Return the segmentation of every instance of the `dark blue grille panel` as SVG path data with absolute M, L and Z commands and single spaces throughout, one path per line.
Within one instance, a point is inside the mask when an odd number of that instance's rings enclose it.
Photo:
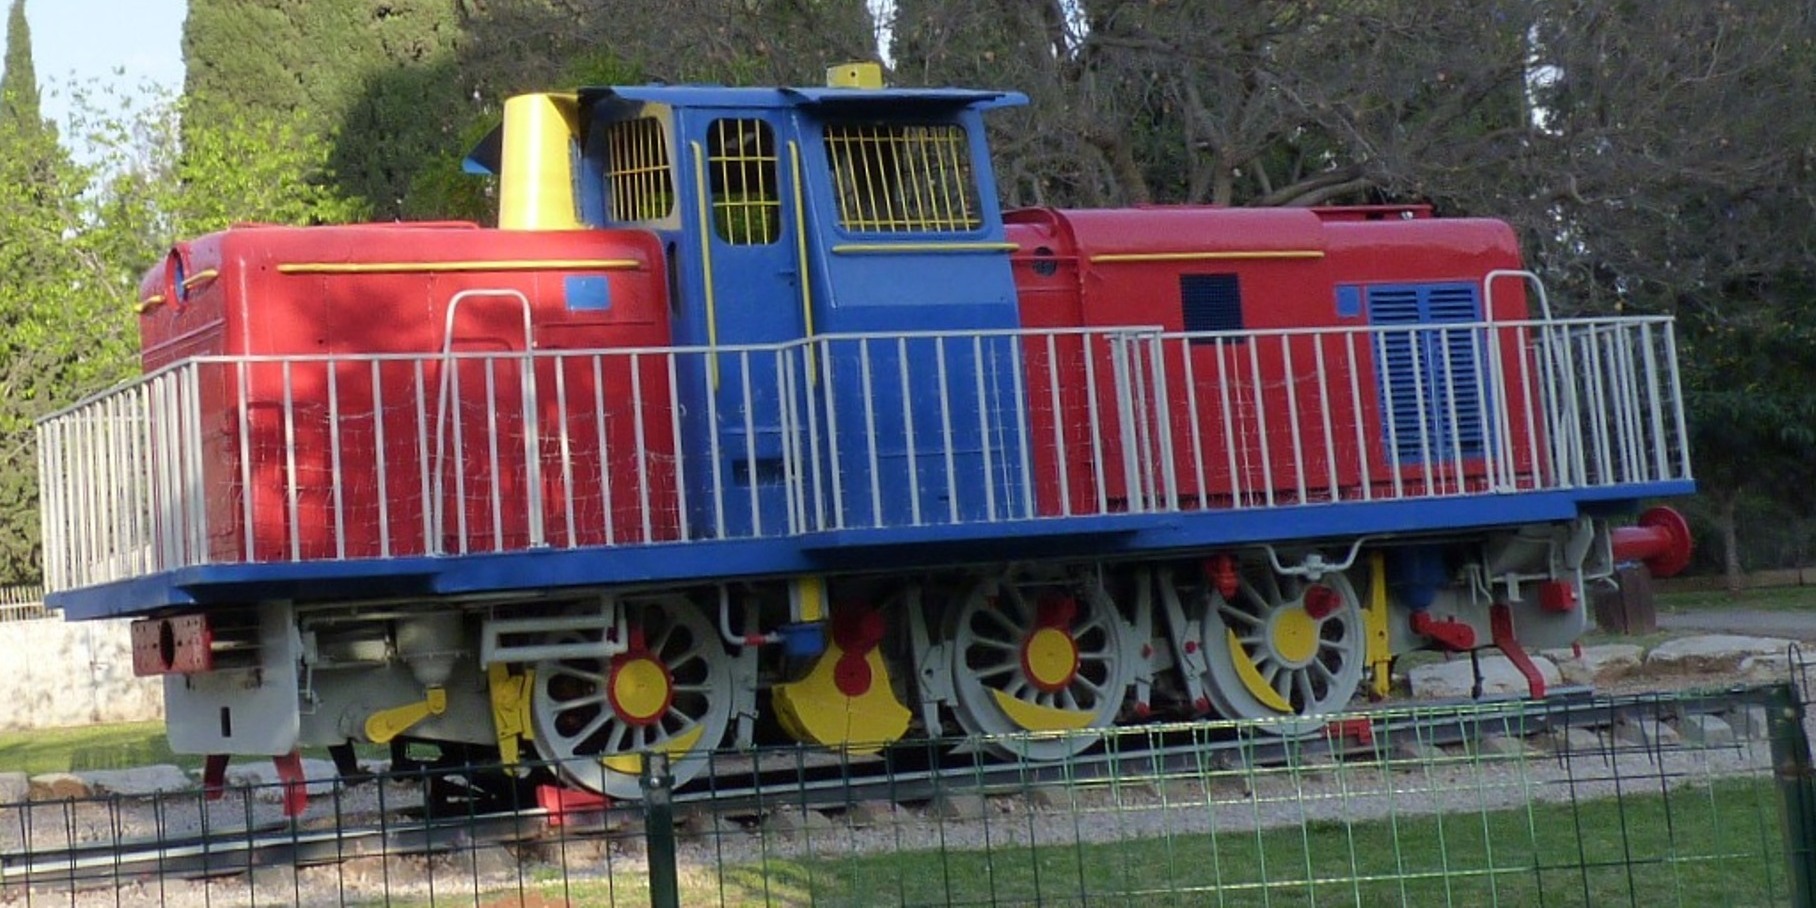
M 1199 274 L 1180 276 L 1182 319 L 1184 330 L 1190 332 L 1240 331 L 1244 328 L 1239 281 L 1236 274 Z M 1217 339 L 1207 338 L 1193 338 L 1192 343 L 1207 343 Z M 1222 338 L 1225 343 L 1242 342 L 1243 337 Z
M 1383 441 L 1397 463 L 1410 463 L 1485 455 L 1487 447 L 1483 393 L 1487 377 L 1484 371 L 1488 339 L 1471 328 L 1435 328 L 1413 331 L 1391 331 L 1375 338 L 1377 384 L 1384 414 Z M 1417 326 L 1480 321 L 1479 288 L 1471 283 L 1372 286 L 1366 289 L 1370 324 L 1378 326 Z

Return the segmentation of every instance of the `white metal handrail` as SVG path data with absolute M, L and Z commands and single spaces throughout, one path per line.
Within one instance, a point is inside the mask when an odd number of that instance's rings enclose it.
M 441 365 L 438 385 L 435 436 L 435 500 L 442 500 L 445 465 L 447 421 L 450 397 L 458 394 L 459 370 L 453 362 L 457 317 L 463 304 L 479 299 L 503 299 L 517 303 L 521 318 L 522 351 L 534 351 L 533 308 L 528 297 L 520 290 L 505 289 L 468 289 L 456 293 L 449 299 L 442 334 Z M 529 502 L 531 545 L 538 548 L 545 544 L 542 531 L 541 466 L 536 420 L 526 420 L 523 438 L 524 462 L 529 474 Z M 537 409 L 536 385 L 531 368 L 531 359 L 522 357 L 520 379 L 523 413 L 534 413 Z M 502 525 L 501 497 L 494 493 L 493 526 Z M 440 523 L 441 509 L 433 509 L 435 535 L 441 538 L 444 528 Z M 460 431 L 459 421 L 456 417 L 454 431 Z M 456 480 L 464 480 L 464 475 L 457 471 Z M 493 373 L 487 369 L 488 383 Z
M 1686 424 L 1671 321 L 1647 316 L 1176 334 L 1149 328 L 820 335 L 806 341 L 742 346 L 191 358 L 61 410 L 38 425 L 47 586 L 53 592 L 198 564 L 321 560 L 795 535 L 823 531 L 1526 492 L 1689 480 Z M 703 378 L 712 355 L 721 363 L 717 391 Z

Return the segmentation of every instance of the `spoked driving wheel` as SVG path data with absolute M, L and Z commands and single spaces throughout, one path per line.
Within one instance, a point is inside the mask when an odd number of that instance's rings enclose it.
M 707 768 L 707 754 L 722 741 L 731 714 L 730 661 L 713 626 L 694 604 L 681 596 L 623 601 L 627 649 L 609 658 L 545 660 L 535 666 L 531 716 L 537 750 L 547 759 L 559 761 L 562 774 L 573 783 L 614 798 L 629 799 L 639 797 L 640 752 L 658 750 L 669 753 L 675 784 L 685 783 Z
M 1028 585 L 988 582 L 974 585 L 947 619 L 948 639 L 953 650 L 953 683 L 956 719 L 967 734 L 992 735 L 1034 731 L 1071 732 L 1113 724 L 1129 687 L 1132 665 L 1125 643 L 1130 635 L 1106 592 L 1093 581 L 1082 589 L 1056 585 Z M 1095 738 L 1081 734 L 1057 734 L 1053 736 L 986 741 L 984 748 L 999 755 L 1047 761 L 1067 758 L 1089 747 Z
M 1322 724 L 1318 718 L 1344 709 L 1358 690 L 1364 668 L 1366 635 L 1358 599 L 1350 582 L 1341 573 L 1326 574 L 1316 581 L 1279 575 L 1263 566 L 1243 571 L 1236 594 L 1227 599 L 1213 587 L 1202 591 L 1207 696 L 1223 716 L 1236 719 L 1301 718 L 1307 720 L 1269 723 L 1264 728 L 1284 734 L 1301 734 Z

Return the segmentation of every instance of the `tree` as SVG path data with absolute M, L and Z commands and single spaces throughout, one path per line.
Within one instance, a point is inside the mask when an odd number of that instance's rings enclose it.
M 1811 184 L 1816 117 L 1807 100 L 1816 90 L 1816 24 L 1803 9 L 1764 0 L 1734 0 L 1718 4 L 1673 0 L 1641 5 L 1608 2 L 1571 7 L 1569 19 L 1546 20 L 1537 46 L 1557 77 L 1534 92 L 1550 114 L 1543 142 L 1541 194 L 1555 214 L 1550 235 L 1538 234 L 1547 268 L 1589 306 L 1677 314 L 1691 436 L 1730 587 L 1740 586 L 1746 535 L 1779 532 L 1742 508 L 1762 494 L 1807 516 L 1816 497 L 1805 491 L 1807 465 L 1816 455 L 1815 357 L 1807 312 L 1816 290 L 1807 273 L 1816 244 Z
M 896 78 L 906 84 L 954 83 L 1014 87 L 1031 96 L 1029 111 L 1000 121 L 999 165 L 1012 202 L 1075 204 L 1179 203 L 1311 205 L 1337 201 L 1427 200 L 1461 169 L 1516 142 L 1525 126 L 1520 99 L 1527 58 L 1523 33 L 1532 16 L 1530 3 L 1390 0 L 1207 0 L 1191 3 L 1108 0 L 954 3 L 937 0 L 903 0 L 894 19 Z
M 345 147 L 359 150 L 336 158 L 333 169 L 342 194 L 363 198 L 380 218 L 403 216 L 408 192 L 422 154 L 455 136 L 465 124 L 465 98 L 457 81 L 445 77 L 463 38 L 461 5 L 451 0 L 401 0 L 379 4 L 363 0 L 191 0 L 182 38 L 186 71 L 186 129 L 233 122 L 236 117 L 298 124 L 307 132 L 344 135 Z
M 4 66 L 4 73 L 0 75 L 0 122 L 14 130 L 43 131 L 43 122 L 40 110 L 40 94 L 32 59 L 30 32 L 24 9 L 24 0 L 13 0 L 9 11 Z
M 173 238 L 219 229 L 241 219 L 301 223 L 347 220 L 364 214 L 355 203 L 333 192 L 325 171 L 328 140 L 294 122 L 240 116 L 190 131 L 180 154 L 176 129 L 183 107 L 162 95 L 143 95 L 126 115 L 105 100 L 119 97 L 80 87 L 74 94 L 73 130 L 91 144 L 93 159 L 74 163 L 51 132 L 0 128 L 0 269 L 12 277 L 0 284 L 0 583 L 31 582 L 38 577 L 40 561 L 34 422 L 58 408 L 128 377 L 136 367 L 137 331 L 133 313 L 141 271 L 158 260 Z
M 14 0 L 9 11 L 4 73 L 0 75 L 0 238 L 0 269 L 10 277 L 0 283 L 0 578 L 35 577 L 37 525 L 35 456 L 31 423 L 58 399 L 55 390 L 64 370 L 80 357 L 55 328 L 68 293 L 56 291 L 77 279 L 68 269 L 66 238 L 60 230 L 78 201 L 69 191 L 70 162 L 43 121 L 23 0 Z
M 469 0 L 396 0 L 378 5 L 365 0 L 191 0 L 184 36 L 190 128 L 236 112 L 285 117 L 294 114 L 336 142 L 330 165 L 342 194 L 364 199 L 378 218 L 476 217 L 481 198 L 464 186 L 458 166 L 470 140 L 496 121 L 501 102 L 509 94 L 653 79 L 754 84 L 818 82 L 826 63 L 874 57 L 874 30 L 864 0 L 679 0 L 661 5 L 635 0 L 520 0 L 510 3 L 480 3 Z M 253 45 L 269 52 L 246 53 Z

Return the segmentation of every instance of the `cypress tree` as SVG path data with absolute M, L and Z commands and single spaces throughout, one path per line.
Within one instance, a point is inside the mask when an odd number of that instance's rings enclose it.
M 24 9 L 24 0 L 13 0 L 8 17 L 3 73 L 0 77 L 0 120 L 9 128 L 29 133 L 43 132 L 39 92 L 32 57 L 30 32 Z
M 333 137 L 332 169 L 338 190 L 367 200 L 381 219 L 403 215 L 403 201 L 424 152 L 452 143 L 464 97 L 451 75 L 463 29 L 455 0 L 403 0 L 380 4 L 365 0 L 190 0 L 183 38 L 189 108 L 184 126 L 230 122 L 235 118 L 266 118 L 287 122 L 298 113 L 319 134 Z

